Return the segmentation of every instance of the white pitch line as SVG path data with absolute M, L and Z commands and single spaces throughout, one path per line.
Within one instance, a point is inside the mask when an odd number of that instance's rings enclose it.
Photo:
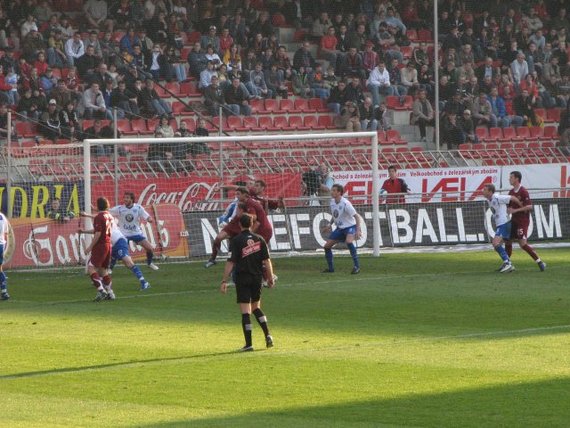
M 333 346 L 303 349 L 273 349 L 269 351 L 271 355 L 280 356 L 309 354 L 326 351 L 338 351 L 355 349 L 386 347 L 407 343 L 434 342 L 445 340 L 458 340 L 474 338 L 515 336 L 523 334 L 531 334 L 549 331 L 566 330 L 570 329 L 570 324 L 566 325 L 550 326 L 498 331 L 472 333 L 432 337 L 417 337 L 391 341 L 387 340 L 362 344 L 345 344 L 341 346 Z M 95 371 L 121 369 L 156 365 L 177 364 L 198 359 L 208 359 L 226 356 L 237 356 L 238 352 L 217 352 L 219 353 L 200 354 L 159 359 L 132 361 L 98 366 L 70 368 L 61 368 L 54 371 L 39 371 L 35 373 L 25 373 L 0 376 L 0 380 L 13 380 L 36 377 L 45 377 Z M 261 353 L 256 355 L 266 358 L 267 354 Z

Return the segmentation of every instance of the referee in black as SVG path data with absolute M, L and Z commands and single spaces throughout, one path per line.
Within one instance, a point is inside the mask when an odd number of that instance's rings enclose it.
M 264 333 L 267 348 L 273 347 L 273 340 L 268 328 L 267 319 L 260 307 L 262 280 L 265 272 L 269 288 L 274 288 L 272 265 L 267 244 L 261 236 L 251 232 L 252 218 L 249 214 L 242 214 L 239 220 L 241 229 L 241 233 L 230 240 L 230 256 L 226 264 L 220 290 L 224 295 L 227 291 L 227 281 L 235 267 L 235 279 L 237 299 L 242 315 L 242 326 L 245 339 L 245 346 L 239 350 L 245 352 L 254 350 L 252 343 L 252 327 L 250 316 L 254 314 Z

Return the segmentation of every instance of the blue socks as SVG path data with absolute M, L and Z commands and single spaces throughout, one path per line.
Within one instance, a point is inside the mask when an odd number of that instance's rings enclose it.
M 154 256 L 152 251 L 147 251 L 146 256 L 147 254 L 147 265 L 150 265 L 153 261 L 153 256 Z
M 140 282 L 144 281 L 144 278 L 142 272 L 138 266 L 136 265 L 135 265 L 130 269 Z
M 334 270 L 333 263 L 333 256 L 332 249 L 329 249 L 325 248 L 325 255 L 328 266 L 329 271 L 333 271 Z
M 506 262 L 510 262 L 510 260 L 505 249 L 503 245 L 496 247 L 495 250 L 500 256 L 503 261 Z
M 5 292 L 7 288 L 7 278 L 4 272 L 2 270 L 0 273 L 0 290 L 3 292 Z
M 356 248 L 354 244 L 355 243 L 351 243 L 347 244 L 347 248 L 348 248 L 352 257 L 354 265 L 355 268 L 359 268 L 359 262 Z

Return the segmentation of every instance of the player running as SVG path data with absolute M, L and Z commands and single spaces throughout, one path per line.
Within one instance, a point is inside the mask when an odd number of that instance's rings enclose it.
M 322 273 L 333 273 L 334 271 L 332 248 L 339 242 L 345 242 L 349 250 L 353 260 L 353 268 L 350 274 L 356 274 L 360 273 L 359 261 L 354 240 L 360 238 L 361 234 L 361 218 L 358 214 L 350 201 L 343 197 L 344 189 L 342 185 L 338 184 L 334 184 L 331 189 L 331 200 L 330 204 L 332 216 L 331 223 L 324 228 L 323 232 L 332 232 L 329 237 L 324 246 L 326 259 L 328 266 Z M 336 229 L 332 231 L 332 224 L 336 224 Z
M 94 300 L 98 301 L 110 299 L 114 300 L 115 296 L 112 290 L 112 281 L 108 270 L 111 258 L 111 232 L 113 225 L 113 216 L 108 212 L 109 203 L 106 198 L 102 197 L 97 199 L 97 206 L 98 214 L 94 217 L 93 224 L 93 231 L 94 235 L 92 241 L 86 249 L 86 254 L 91 254 L 88 266 L 89 274 L 92 280 L 93 285 L 97 288 L 97 294 Z
M 7 290 L 7 277 L 3 270 L 4 256 L 7 248 L 8 240 L 9 222 L 7 218 L 4 214 L 0 212 L 0 300 L 8 300 L 10 297 Z
M 147 266 L 151 269 L 156 271 L 160 268 L 153 263 L 154 254 L 152 246 L 143 233 L 141 226 L 141 221 L 146 221 L 152 224 L 152 218 L 140 204 L 134 202 L 135 197 L 133 192 L 125 192 L 124 197 L 124 205 L 119 205 L 108 210 L 114 217 L 118 219 L 118 223 L 120 230 L 128 241 L 133 241 L 137 244 L 142 246 L 146 250 L 147 260 Z M 111 264 L 111 269 L 114 267 Z
M 140 269 L 133 261 L 129 253 L 128 242 L 118 227 L 115 218 L 112 226 L 111 237 L 112 250 L 111 255 L 111 265 L 114 266 L 118 260 L 121 260 L 124 265 L 129 269 L 130 269 L 140 282 L 140 289 L 145 290 L 152 287 L 145 279 Z M 94 230 L 80 230 L 81 233 L 94 233 Z M 94 217 L 86 213 L 82 212 L 81 217 Z
M 492 245 L 503 261 L 503 263 L 499 270 L 500 273 L 512 272 L 515 269 L 511 262 L 509 257 L 503 245 L 503 241 L 510 238 L 511 224 L 508 218 L 507 209 L 509 202 L 521 207 L 521 203 L 516 197 L 508 195 L 499 195 L 495 193 L 496 190 L 494 184 L 486 184 L 483 189 L 483 194 L 489 206 L 493 212 L 493 218 L 496 230 L 492 241 Z
M 517 240 L 521 249 L 528 253 L 538 265 L 540 271 L 545 271 L 546 265 L 540 258 L 533 248 L 527 242 L 527 234 L 530 221 L 530 213 L 532 209 L 532 203 L 527 189 L 521 185 L 522 175 L 520 171 L 512 171 L 509 176 L 510 185 L 514 187 L 509 191 L 509 195 L 516 197 L 523 205 L 519 208 L 514 208 L 510 204 L 507 211 L 512 215 L 511 220 L 511 236 L 505 240 L 505 248 L 509 258 L 512 253 L 512 241 Z

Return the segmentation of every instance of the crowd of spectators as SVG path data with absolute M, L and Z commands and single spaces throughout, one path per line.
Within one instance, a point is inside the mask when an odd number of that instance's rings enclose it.
M 289 86 L 297 97 L 321 97 L 337 116 L 337 127 L 349 130 L 388 129 L 385 96 L 416 96 L 411 122 L 419 124 L 422 139 L 426 139 L 425 127 L 433 123 L 433 97 L 435 85 L 439 85 L 442 132 L 450 147 L 475 138 L 474 127 L 540 125 L 542 119 L 533 111 L 537 107 L 567 107 L 570 88 L 567 45 L 570 27 L 565 0 L 537 0 L 518 2 L 444 0 L 439 9 L 439 47 L 427 41 L 413 44 L 411 54 L 403 52 L 414 40 L 413 31 L 433 30 L 431 0 L 384 1 L 282 0 L 86 0 L 81 11 L 65 15 L 49 0 L 9 0 L 0 3 L 0 48 L 5 52 L 0 61 L 0 104 L 15 106 L 18 113 L 41 122 L 43 134 L 51 138 L 80 138 L 78 119 L 109 119 L 115 107 L 119 118 L 172 116 L 171 106 L 158 95 L 153 80 L 184 81 L 190 76 L 198 81 L 209 114 L 251 115 L 251 100 L 287 95 Z M 280 43 L 274 24 L 295 26 L 306 37 L 290 58 L 286 46 Z M 181 57 L 187 37 L 200 32 L 186 58 Z M 440 64 L 433 64 L 433 49 L 439 49 Z M 439 67 L 439 82 L 434 82 L 434 66 Z M 318 45 L 318 55 L 313 55 L 313 45 Z

